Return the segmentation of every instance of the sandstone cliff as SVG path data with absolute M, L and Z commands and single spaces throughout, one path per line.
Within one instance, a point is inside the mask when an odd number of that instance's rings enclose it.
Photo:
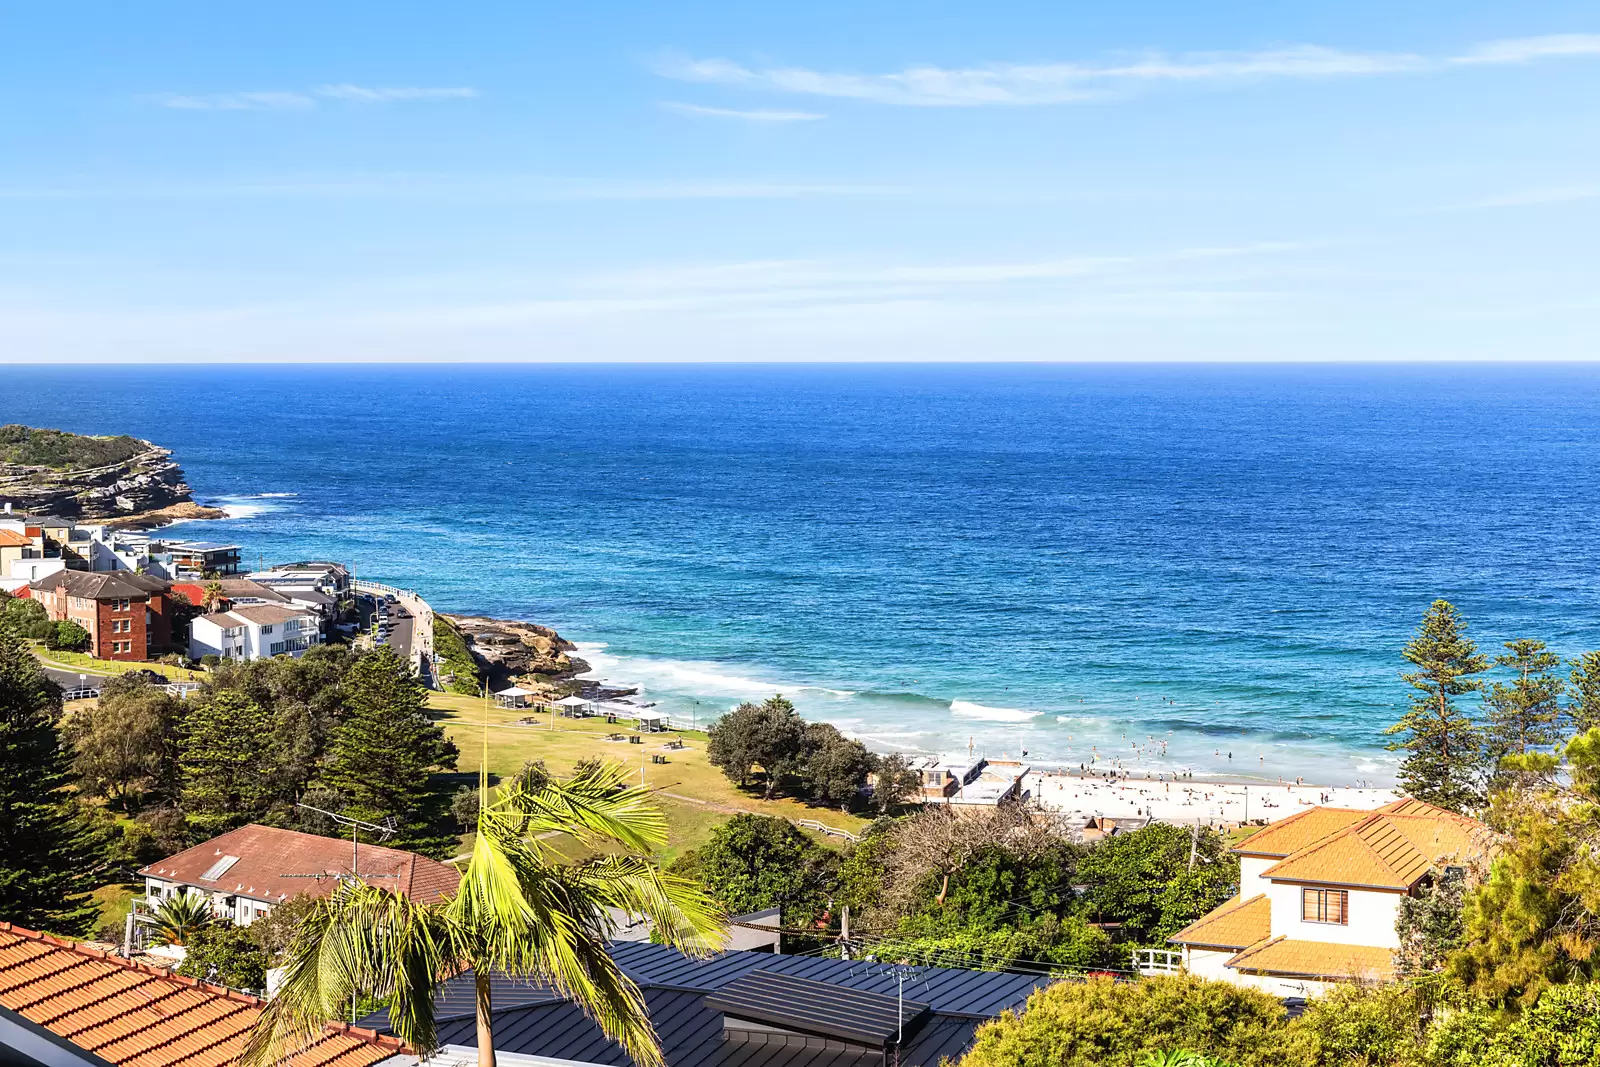
M 165 509 L 190 502 L 193 497 L 180 466 L 170 458 L 172 453 L 150 442 L 130 437 L 90 437 L 14 425 L 0 426 L 0 508 L 9 503 L 15 511 L 52 515 L 69 519 L 109 519 Z
M 566 680 L 591 669 L 585 661 L 567 654 L 577 647 L 550 628 L 533 624 L 492 619 L 487 617 L 449 615 L 449 619 L 463 634 L 474 656 L 492 680 L 514 679 L 524 675 L 539 675 L 551 680 Z

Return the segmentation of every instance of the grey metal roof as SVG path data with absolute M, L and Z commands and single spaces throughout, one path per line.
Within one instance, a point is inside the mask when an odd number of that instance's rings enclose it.
M 930 1009 L 927 1003 L 814 981 L 759 968 L 744 975 L 704 998 L 706 1006 L 730 1016 L 803 1032 L 887 1047 L 904 1033 L 913 1031 Z
M 914 1031 L 909 1026 L 900 1059 L 902 1067 L 936 1067 L 945 1058 L 957 1059 L 968 1047 L 979 1024 L 1007 1008 L 1020 1008 L 1030 993 L 1050 980 L 1036 976 L 939 968 L 890 968 L 872 963 L 732 950 L 703 960 L 693 960 L 666 946 L 635 942 L 613 942 L 611 956 L 641 988 L 669 1067 L 881 1067 L 882 1055 L 844 1047 L 837 1041 L 779 1037 L 766 1043 L 723 1039 L 723 1012 L 713 1005 L 743 977 L 757 972 L 832 985 L 838 998 L 848 989 L 893 1000 L 900 989 L 896 971 L 905 972 L 904 999 L 928 1006 L 926 1017 Z M 546 986 L 494 976 L 491 981 L 496 1049 L 502 1052 L 538 1055 L 616 1067 L 631 1067 L 632 1061 L 575 1007 Z M 444 984 L 436 995 L 439 1044 L 476 1045 L 473 979 L 469 972 Z M 362 1025 L 388 1031 L 385 1012 L 364 1018 Z

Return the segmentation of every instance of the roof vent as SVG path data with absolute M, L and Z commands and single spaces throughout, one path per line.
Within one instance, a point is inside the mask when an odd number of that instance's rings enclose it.
M 239 861 L 239 857 L 233 856 L 224 856 L 199 876 L 199 881 L 213 882 L 217 880 Z

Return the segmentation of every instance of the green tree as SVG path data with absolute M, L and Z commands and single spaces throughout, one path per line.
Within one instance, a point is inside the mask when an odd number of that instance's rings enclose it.
M 1452 604 L 1440 598 L 1430 606 L 1403 656 L 1417 668 L 1401 676 L 1415 691 L 1408 712 L 1385 733 L 1402 737 L 1387 747 L 1406 752 L 1399 774 L 1400 782 L 1412 796 L 1450 810 L 1463 811 L 1482 802 L 1483 746 L 1479 730 L 1457 704 L 1459 697 L 1482 689 L 1482 682 L 1473 677 L 1487 669 L 1489 663 L 1466 634 L 1466 621 Z
M 27 632 L 29 627 L 38 622 L 48 620 L 48 613 L 40 602 L 29 597 L 15 597 L 6 599 L 3 605 L 5 617 L 13 621 L 23 632 Z
M 70 779 L 68 759 L 55 725 L 60 709 L 60 691 L 44 674 L 10 615 L 0 618 L 0 916 L 20 925 L 68 934 L 87 933 L 98 911 L 84 895 L 96 886 L 100 846 L 78 806 L 65 791 Z
M 88 650 L 91 643 L 91 636 L 87 630 L 75 621 L 64 620 L 56 622 L 54 628 L 45 630 L 44 635 L 44 645 L 49 650 L 80 652 Z
M 1080 982 L 1060 982 L 1033 994 L 1021 1014 L 1006 1013 L 981 1027 L 959 1067 L 1136 1067 L 1147 1054 L 1183 1049 L 1235 1063 L 1278 1067 L 1296 1062 L 1285 1054 L 1284 1044 L 1288 1036 L 1283 1003 L 1267 993 L 1186 975 L 1123 983 L 1101 978 Z
M 399 847 L 434 852 L 449 848 L 453 835 L 435 828 L 435 807 L 444 808 L 448 801 L 437 796 L 430 779 L 435 771 L 455 768 L 458 751 L 426 713 L 426 691 L 403 659 L 388 645 L 358 658 L 344 682 L 346 717 L 334 731 L 318 784 L 344 796 L 348 816 L 375 822 L 394 817 L 399 830 L 393 842 Z
M 1064 919 L 1047 916 L 990 928 L 976 925 L 918 936 L 893 937 L 869 947 L 878 958 L 937 966 L 982 970 L 1004 970 L 1020 965 L 1031 968 L 1050 967 L 1073 973 L 1126 964 L 1126 954 L 1113 945 L 1108 934 L 1075 915 Z
M 1288 1027 L 1294 1037 L 1284 1045 L 1315 1050 L 1315 1063 L 1331 1066 L 1380 1065 L 1384 1067 L 1420 1067 L 1419 1054 L 1426 1041 L 1427 1006 L 1418 987 L 1402 982 L 1370 987 L 1357 984 L 1339 985 L 1309 1000 L 1305 1012 Z
M 182 892 L 169 898 L 156 908 L 152 915 L 155 940 L 161 945 L 185 946 L 203 929 L 211 926 L 217 921 L 206 894 Z
M 731 914 L 742 914 L 780 906 L 785 926 L 795 926 L 812 921 L 826 909 L 835 857 L 785 820 L 750 814 L 739 814 L 714 829 L 708 841 L 686 858 L 684 869 L 695 873 L 711 895 Z
M 708 733 L 707 759 L 741 787 L 745 786 L 754 768 L 759 765 L 767 777 L 765 794 L 770 800 L 785 778 L 801 769 L 805 754 L 805 724 L 791 702 L 777 695 L 759 704 L 742 703 L 712 726 Z
M 861 742 L 847 738 L 835 727 L 826 723 L 813 723 L 805 726 L 805 751 L 802 773 L 809 799 L 820 803 L 835 804 L 845 811 L 864 788 L 875 763 L 874 757 Z
M 185 958 L 177 970 L 179 974 L 237 989 L 262 992 L 266 986 L 267 956 L 249 929 L 225 921 L 206 925 L 192 932 L 184 942 Z
M 1097 920 L 1120 922 L 1123 936 L 1135 944 L 1164 946 L 1167 938 L 1228 899 L 1239 880 L 1239 863 L 1217 831 L 1153 823 L 1132 833 L 1115 835 L 1095 844 L 1079 862 L 1075 879 L 1086 887 L 1084 905 Z
M 721 944 L 723 935 L 717 910 L 692 883 L 660 872 L 645 856 L 666 843 L 666 820 L 643 789 L 627 787 L 624 769 L 612 764 L 592 774 L 550 783 L 536 793 L 523 792 L 513 781 L 482 807 L 472 854 L 457 894 L 441 904 L 421 905 L 391 889 L 347 883 L 313 907 L 296 929 L 283 983 L 257 1024 L 240 1060 L 247 1067 L 266 1067 L 302 1045 L 360 994 L 385 1000 L 395 1033 L 425 1057 L 438 1048 L 434 990 L 444 977 L 470 971 L 475 985 L 479 1067 L 495 1067 L 491 974 L 548 982 L 581 1007 L 638 1067 L 665 1067 L 642 994 L 609 954 L 613 908 L 650 918 L 661 941 L 698 955 Z M 558 835 L 576 837 L 594 856 L 577 863 L 565 864 L 547 840 Z
M 1571 672 L 1569 679 L 1571 698 L 1566 712 L 1579 734 L 1600 725 L 1600 651 L 1591 651 L 1570 661 Z
M 1516 777 L 1494 796 L 1487 821 L 1505 835 L 1485 881 L 1467 893 L 1463 914 L 1464 934 L 1461 947 L 1449 958 L 1445 972 L 1494 1005 L 1530 1005 L 1547 986 L 1592 979 L 1600 970 L 1600 728 L 1572 738 L 1559 754 L 1536 752 L 1506 758 Z
M 105 681 L 99 701 L 74 711 L 66 720 L 63 729 L 73 751 L 73 766 L 80 788 L 90 795 L 107 797 L 123 811 L 140 811 L 148 798 L 165 795 L 170 799 L 176 786 L 178 741 L 177 732 L 183 704 L 163 689 L 139 680 L 118 678 Z
M 271 714 L 242 692 L 230 688 L 209 693 L 193 702 L 184 720 L 179 753 L 179 765 L 182 776 L 180 803 L 191 832 L 203 840 L 265 817 L 271 807 L 274 755 Z
M 922 787 L 921 776 L 902 755 L 895 754 L 877 759 L 872 794 L 872 807 L 882 815 L 892 814 L 908 804 L 920 798 Z
M 1460 948 L 1464 935 L 1463 908 L 1468 885 L 1464 868 L 1441 869 L 1436 869 L 1424 885 L 1414 894 L 1400 899 L 1395 928 L 1401 945 L 1395 956 L 1399 975 L 1408 978 L 1418 978 L 1442 972 L 1449 957 Z
M 1487 744 L 1491 758 L 1498 761 L 1502 756 L 1549 748 L 1560 739 L 1561 699 L 1566 682 L 1555 673 L 1562 661 L 1540 641 L 1526 638 L 1505 642 L 1506 653 L 1495 657 L 1494 665 L 1511 669 L 1516 675 L 1510 685 L 1495 681 L 1486 690 L 1484 700 L 1489 714 Z

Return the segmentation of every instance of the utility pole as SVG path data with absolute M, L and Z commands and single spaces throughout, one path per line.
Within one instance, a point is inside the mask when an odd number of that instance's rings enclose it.
M 1188 869 L 1192 871 L 1195 863 L 1196 857 L 1198 837 L 1200 825 L 1199 817 L 1197 814 L 1191 836 L 1191 847 L 1188 862 Z
M 846 903 L 842 908 L 841 929 L 841 958 L 848 960 L 850 951 L 849 940 L 849 907 Z

